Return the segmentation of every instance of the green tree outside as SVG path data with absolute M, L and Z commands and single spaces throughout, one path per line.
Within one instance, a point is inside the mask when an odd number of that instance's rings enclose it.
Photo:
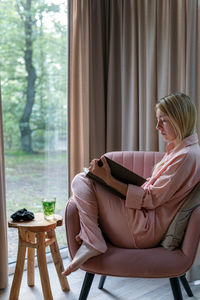
M 66 101 L 66 75 L 67 65 L 66 61 L 67 45 L 66 24 L 61 17 L 61 10 L 67 9 L 62 5 L 53 3 L 53 1 L 41 0 L 2 0 L 0 3 L 0 32 L 1 36 L 0 53 L 0 67 L 4 123 L 5 149 L 12 151 L 21 150 L 29 153 L 44 150 L 45 131 L 48 130 L 51 138 L 51 131 L 58 127 L 67 125 L 62 120 L 63 109 L 62 109 L 64 98 Z

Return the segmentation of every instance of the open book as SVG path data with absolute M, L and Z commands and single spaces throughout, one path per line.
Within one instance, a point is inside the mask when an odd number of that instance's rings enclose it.
M 105 156 L 106 159 L 109 166 L 111 170 L 111 175 L 120 181 L 127 184 L 131 184 L 140 186 L 147 180 L 133 172 L 121 165 L 116 162 Z M 86 168 L 84 168 L 85 175 L 90 178 L 96 181 L 101 184 L 110 191 L 115 194 L 124 199 L 125 199 L 125 196 L 123 195 L 118 191 L 106 183 L 102 179 L 95 175 Z

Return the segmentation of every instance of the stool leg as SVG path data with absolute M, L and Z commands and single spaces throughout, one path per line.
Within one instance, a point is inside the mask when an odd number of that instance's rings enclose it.
M 34 286 L 34 274 L 35 258 L 35 249 L 33 248 L 28 248 L 27 265 L 27 278 L 28 286 Z M 35 241 L 35 234 L 36 233 L 28 231 L 28 236 L 27 238 L 28 242 L 34 243 Z
M 53 300 L 50 284 L 49 279 L 47 266 L 45 250 L 45 233 L 43 232 L 39 232 L 36 234 L 37 242 L 37 251 L 38 265 L 40 273 L 42 287 L 43 291 L 43 295 L 45 300 Z
M 22 242 L 25 241 L 25 231 L 18 229 L 19 240 L 18 243 L 18 250 L 16 266 L 13 280 L 11 289 L 10 294 L 9 300 L 17 300 L 19 296 L 20 287 L 23 273 L 24 268 L 24 264 L 26 251 L 26 247 L 22 245 Z
M 55 231 L 53 230 L 49 232 L 47 232 L 47 234 L 48 238 L 52 238 L 55 237 L 55 242 L 53 242 L 50 246 L 50 248 L 52 255 L 55 267 L 56 267 L 56 269 L 60 283 L 61 287 L 63 291 L 69 291 L 70 289 L 68 282 L 66 277 L 61 274 L 64 270 L 64 268 L 62 260 L 59 249 L 58 244 L 56 238 Z

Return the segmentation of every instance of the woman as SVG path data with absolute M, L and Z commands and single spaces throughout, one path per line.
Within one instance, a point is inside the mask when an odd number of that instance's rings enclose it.
M 144 248 L 153 247 L 160 243 L 170 223 L 187 196 L 200 179 L 200 150 L 197 135 L 195 132 L 196 122 L 196 108 L 188 96 L 184 94 L 181 93 L 177 94 L 172 94 L 161 99 L 156 106 L 157 125 L 155 129 L 159 130 L 163 138 L 167 145 L 166 153 L 161 161 L 155 167 L 152 174 L 141 187 L 120 182 L 111 176 L 110 169 L 104 157 L 101 158 L 103 162 L 103 167 L 98 167 L 98 160 L 94 159 L 90 164 L 89 170 L 103 179 L 105 182 L 113 187 L 127 198 L 124 200 L 110 193 L 106 198 L 104 193 L 108 193 L 103 187 L 84 176 L 82 173 L 77 175 L 72 182 L 72 187 L 73 197 L 79 211 L 81 231 L 76 238 L 80 245 L 80 247 L 72 261 L 62 274 L 67 275 L 76 270 L 86 261 L 90 258 L 100 254 L 106 252 L 107 248 L 102 232 L 103 231 L 114 245 L 125 248 Z

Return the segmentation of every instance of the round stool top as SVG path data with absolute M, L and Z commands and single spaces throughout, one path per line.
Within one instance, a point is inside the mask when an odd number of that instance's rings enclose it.
M 17 222 L 13 221 L 9 221 L 8 224 L 9 227 L 25 229 L 29 231 L 37 232 L 41 232 L 48 231 L 55 229 L 58 226 L 62 226 L 63 222 L 63 220 L 62 216 L 55 214 L 54 215 L 54 219 L 50 220 L 48 220 L 44 219 L 44 214 L 42 213 L 36 213 L 34 214 L 35 218 L 33 220 L 29 221 L 23 221 Z

